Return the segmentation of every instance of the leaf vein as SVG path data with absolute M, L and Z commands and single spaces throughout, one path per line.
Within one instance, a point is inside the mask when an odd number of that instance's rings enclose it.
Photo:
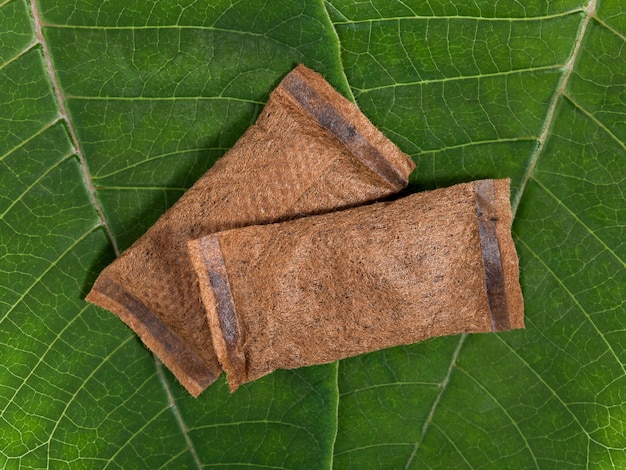
M 589 314 L 580 303 L 575 294 L 573 294 L 561 279 L 541 257 L 527 244 L 520 238 L 518 236 L 518 241 L 537 259 L 556 281 L 567 295 L 571 298 L 574 303 L 586 317 L 611 354 L 623 372 L 626 376 L 626 369 L 623 363 L 620 361 L 618 356 L 615 351 L 602 332 L 591 318 Z
M 626 261 L 622 260 L 614 250 L 609 246 L 589 227 L 564 203 L 546 186 L 534 175 L 533 180 L 536 183 L 550 196 L 573 217 L 575 221 L 579 224 L 593 237 L 603 246 L 605 250 L 611 254 L 618 262 L 622 264 L 622 267 L 626 267 Z M 626 369 L 624 372 L 626 373 Z
M 74 147 L 79 160 L 89 197 L 95 211 L 100 219 L 115 252 L 118 257 L 120 253 L 111 228 L 97 199 L 85 157 L 80 146 L 76 131 L 65 106 L 65 101 L 63 93 L 57 78 L 48 46 L 43 34 L 42 23 L 36 0 L 30 0 L 31 12 L 34 20 L 37 42 L 41 45 L 45 62 L 55 97 L 61 114 L 65 122 L 71 138 Z
M 79 244 L 100 227 L 100 225 L 96 225 L 76 239 L 54 260 L 50 263 L 46 269 L 36 277 L 29 287 L 27 287 L 21 295 L 0 320 L 0 324 L 6 319 L 7 319 L 9 315 L 26 297 L 35 286 L 68 254 Z
M 621 140 L 607 127 L 597 118 L 590 112 L 583 107 L 567 93 L 563 93 L 564 98 L 570 102 L 574 107 L 580 111 L 587 117 L 591 120 L 608 135 L 624 149 L 626 150 L 626 143 Z
M 538 461 L 535 454 L 530 446 L 528 441 L 515 420 L 508 412 L 505 406 L 503 406 L 497 398 L 479 381 L 461 367 L 457 368 L 462 372 L 490 397 L 491 400 L 493 400 L 509 420 L 523 441 L 525 446 L 530 454 L 534 462 L 535 468 L 539 469 Z
M 25 146 L 26 144 L 30 142 L 61 121 L 63 121 L 63 117 L 59 116 L 48 123 L 44 125 L 38 130 L 23 140 L 17 145 L 7 151 L 4 155 L 0 156 L 0 161 L 2 161 L 14 152 Z
M 53 348 L 60 339 L 63 333 L 68 330 L 73 323 L 81 316 L 87 307 L 87 305 L 85 305 L 78 314 L 74 316 L 68 321 L 60 332 L 55 335 L 54 339 L 50 341 L 45 351 L 39 355 L 37 362 L 31 367 L 28 376 L 22 379 L 20 385 L 13 391 L 13 395 L 8 399 L 7 403 L 0 414 L 4 414 L 8 408 L 20 391 L 27 383 L 30 377 L 34 375 L 37 369 L 44 361 L 47 356 L 53 349 Z
M 0 220 L 4 219 L 4 218 L 23 197 L 36 186 L 49 174 L 55 169 L 57 168 L 75 154 L 71 153 L 62 157 L 51 165 L 42 173 L 29 185 L 17 196 L 13 199 L 10 205 L 0 215 Z
M 563 72 L 558 82 L 556 89 L 549 106 L 536 149 L 531 155 L 529 159 L 527 168 L 523 176 L 520 184 L 520 188 L 516 193 L 512 202 L 512 212 L 514 218 L 527 184 L 533 173 L 545 146 L 550 130 L 555 119 L 557 106 L 560 98 L 563 94 L 565 90 L 573 69 L 590 21 L 595 14 L 596 0 L 590 0 L 588 4 L 584 9 L 585 15 L 581 21 L 577 34 L 577 38 L 572 49 L 569 59 L 563 68 Z
M 202 469 L 203 467 L 198 454 L 195 448 L 195 446 L 189 434 L 189 431 L 174 397 L 163 370 L 163 365 L 154 354 L 153 354 L 157 375 L 165 391 L 170 408 L 183 435 L 184 440 L 188 447 L 188 449 L 197 468 Z
M 93 180 L 95 181 L 117 175 L 135 168 L 152 162 L 157 160 L 189 153 L 193 153 L 204 152 L 210 150 L 225 151 L 230 150 L 226 148 L 212 147 L 210 148 L 192 148 L 163 153 L 148 157 L 143 160 L 133 163 L 124 167 L 105 174 L 98 174 L 93 176 Z
M 1 64 L 0 65 L 0 71 L 1 71 L 6 67 L 15 62 L 37 47 L 39 42 L 35 41 L 34 42 L 25 47 L 24 49 L 20 51 L 14 56 L 5 62 Z
M 453 77 L 449 77 L 433 79 L 425 79 L 413 82 L 395 83 L 368 88 L 356 89 L 359 94 L 363 94 L 375 91 L 390 89 L 419 86 L 441 83 L 470 80 L 479 80 L 483 78 L 502 77 L 512 75 L 546 71 L 553 71 L 558 70 L 564 66 L 561 64 L 553 64 L 555 65 L 550 65 L 505 71 L 472 75 L 461 75 Z
M 466 334 L 462 334 L 453 353 L 446 373 L 440 385 L 440 390 L 433 403 L 430 409 L 426 419 L 422 427 L 420 437 L 418 441 L 414 443 L 412 451 L 405 465 L 405 469 L 409 468 L 415 457 L 433 420 L 436 411 L 443 395 L 449 385 L 453 370 L 456 366 L 460 352 L 465 342 L 467 336 Z
M 156 102 L 161 101 L 181 101 L 185 100 L 200 101 L 235 101 L 247 104 L 264 105 L 264 102 L 257 100 L 225 96 L 177 96 L 159 97 L 155 96 L 151 97 L 137 96 L 101 96 L 95 95 L 91 96 L 87 95 L 67 95 L 66 100 L 79 100 L 118 101 L 152 101 Z
M 338 21 L 334 24 L 343 25 L 361 24 L 370 23 L 370 24 L 397 21 L 426 20 L 467 20 L 493 22 L 518 22 L 541 21 L 560 18 L 585 11 L 581 8 L 576 8 L 548 15 L 521 17 L 486 17 L 467 15 L 425 15 L 403 16 L 390 16 L 382 18 L 369 18 L 357 20 L 346 19 L 346 21 Z
M 341 398 L 355 394 L 378 389 L 383 388 L 393 387 L 416 386 L 433 387 L 440 388 L 440 383 L 429 382 L 411 381 L 401 382 L 397 382 L 393 382 L 381 383 L 375 384 L 360 388 L 351 390 L 340 394 L 340 398 Z

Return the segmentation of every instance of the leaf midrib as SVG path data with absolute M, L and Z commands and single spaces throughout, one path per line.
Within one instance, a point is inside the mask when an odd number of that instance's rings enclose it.
M 547 111 L 545 120 L 538 140 L 538 144 L 534 152 L 530 157 L 525 171 L 520 184 L 520 188 L 513 199 L 512 206 L 513 219 L 514 219 L 525 190 L 526 186 L 533 175 L 536 166 L 542 153 L 550 131 L 555 118 L 557 108 L 560 98 L 564 95 L 569 79 L 571 75 L 590 21 L 595 14 L 596 0 L 590 0 L 586 7 L 582 10 L 585 14 L 582 18 L 572 50 L 569 59 L 563 67 L 563 72 L 557 84 L 556 89 Z
M 120 257 L 120 251 L 110 226 L 96 196 L 96 191 L 73 124 L 69 118 L 65 105 L 66 98 L 61 90 L 52 62 L 48 47 L 42 31 L 42 23 L 37 5 L 35 0 L 30 0 L 30 5 L 37 41 L 41 45 L 46 66 L 61 118 L 66 124 L 74 150 L 79 160 L 82 173 L 92 206 L 97 214 L 110 242 L 116 256 Z M 194 462 L 198 469 L 203 468 L 193 442 L 189 435 L 188 429 L 176 404 L 170 387 L 156 356 L 152 353 L 157 375 L 166 395 L 169 406 L 176 420 Z M 48 450 L 48 456 L 51 448 L 49 441 Z M 65 412 L 65 410 L 59 419 L 59 424 Z M 70 400 L 65 408 L 69 407 Z
M 37 43 L 41 45 L 46 68 L 61 117 L 64 121 L 67 127 L 74 150 L 79 160 L 85 184 L 89 197 L 91 203 L 98 216 L 116 255 L 119 256 L 120 252 L 111 228 L 97 199 L 95 190 L 89 170 L 73 124 L 70 119 L 65 104 L 65 98 L 58 81 L 53 65 L 50 53 L 42 31 L 42 23 L 36 0 L 30 0 L 31 11 Z

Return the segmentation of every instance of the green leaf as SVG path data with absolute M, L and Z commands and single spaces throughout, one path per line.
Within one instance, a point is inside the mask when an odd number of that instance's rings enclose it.
M 625 350 L 626 246 L 626 9 L 620 0 L 463 2 L 459 1 L 331 0 L 326 2 L 60 1 L 6 0 L 0 3 L 0 252 L 0 467 L 5 468 L 331 468 L 626 468 Z M 256 117 L 272 88 L 300 61 L 320 72 L 417 162 L 411 185 L 417 191 L 485 177 L 512 177 L 515 218 L 513 232 L 520 258 L 522 287 L 526 304 L 526 329 L 507 333 L 448 337 L 364 355 L 325 366 L 276 372 L 229 394 L 223 378 L 194 400 L 116 317 L 82 300 L 101 269 L 139 236 L 238 139 Z

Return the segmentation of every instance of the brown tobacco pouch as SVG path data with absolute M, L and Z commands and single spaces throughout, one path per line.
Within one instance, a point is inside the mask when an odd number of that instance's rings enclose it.
M 518 279 L 518 261 L 510 231 L 512 218 L 509 197 L 509 179 L 479 181 L 412 195 L 401 199 L 265 226 L 254 226 L 217 233 L 189 243 L 190 255 L 197 274 L 218 357 L 227 375 L 231 390 L 280 368 L 287 369 L 324 363 L 392 346 L 412 343 L 436 336 L 464 333 L 501 331 L 523 327 L 523 301 Z
M 187 241 L 218 231 L 253 224 L 267 223 L 354 206 L 392 195 L 407 185 L 408 176 L 414 167 L 413 162 L 377 130 L 356 107 L 340 95 L 319 75 L 303 66 L 299 66 L 286 76 L 272 93 L 258 120 L 239 140 L 153 227 L 101 273 L 86 299 L 115 313 L 137 333 L 143 341 L 175 375 L 191 394 L 196 396 L 214 381 L 221 371 L 213 346 L 196 279 L 187 254 Z

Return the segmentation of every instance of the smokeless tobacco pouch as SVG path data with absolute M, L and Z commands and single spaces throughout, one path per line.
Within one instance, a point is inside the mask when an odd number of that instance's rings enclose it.
M 397 200 L 265 226 L 254 226 L 217 233 L 189 243 L 190 255 L 198 277 L 218 357 L 227 375 L 231 391 L 278 368 L 292 368 L 330 362 L 343 358 L 402 344 L 408 344 L 436 336 L 463 333 L 500 331 L 523 327 L 523 301 L 518 280 L 518 261 L 510 231 L 512 217 L 509 199 L 509 180 L 483 180 L 429 192 L 419 193 Z
M 238 141 L 152 228 L 100 274 L 87 299 L 115 313 L 137 333 L 143 341 L 175 375 L 191 394 L 196 396 L 215 380 L 221 371 L 213 346 L 196 279 L 187 254 L 187 241 L 221 230 L 255 224 L 274 222 L 307 214 L 320 213 L 356 205 L 392 195 L 407 185 L 408 176 L 414 167 L 412 161 L 378 131 L 356 107 L 340 95 L 319 75 L 303 66 L 297 66 L 274 90 L 257 121 Z

